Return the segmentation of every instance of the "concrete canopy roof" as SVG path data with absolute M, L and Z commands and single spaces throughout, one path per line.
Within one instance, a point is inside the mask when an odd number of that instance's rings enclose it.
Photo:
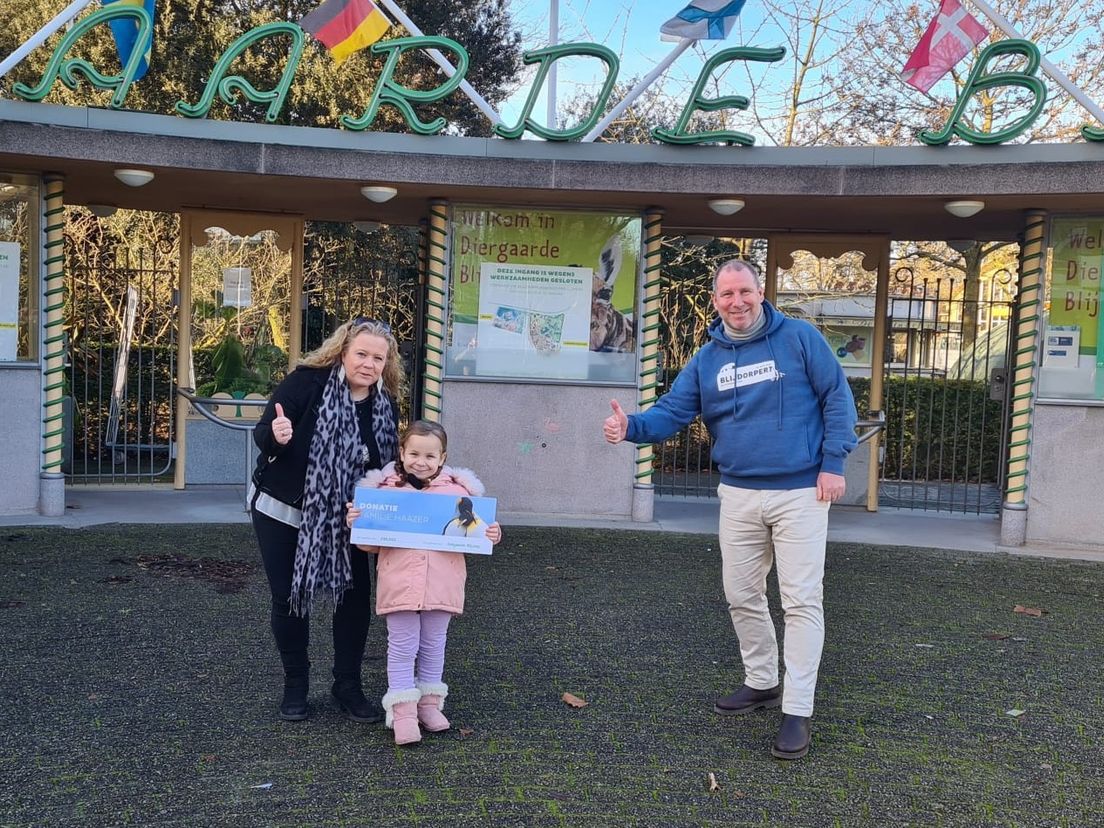
M 650 206 L 664 208 L 666 230 L 734 236 L 785 232 L 879 233 L 900 239 L 1009 239 L 1022 230 L 1024 209 L 1041 208 L 1055 213 L 1104 212 L 1104 145 L 1086 144 L 1003 146 L 795 148 L 697 147 L 570 143 L 377 133 L 188 119 L 152 114 L 0 100 L 0 171 L 64 174 L 66 202 L 174 212 L 187 208 L 286 213 L 327 221 L 373 220 L 412 225 L 427 214 L 427 201 L 438 196 L 454 202 L 561 208 L 584 207 L 638 211 Z M 118 167 L 138 167 L 156 172 L 155 181 L 141 188 L 125 187 L 111 173 Z M 943 209 L 944 201 L 964 198 L 985 200 L 985 210 L 970 219 L 954 218 Z M 398 197 L 380 206 L 364 199 L 358 190 L 364 184 L 388 184 L 399 189 Z M 740 197 L 748 203 L 744 210 L 726 218 L 714 214 L 705 202 L 714 197 Z

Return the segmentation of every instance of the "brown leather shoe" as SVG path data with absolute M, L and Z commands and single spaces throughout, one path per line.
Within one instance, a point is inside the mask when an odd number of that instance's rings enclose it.
M 780 685 L 764 690 L 753 689 L 744 683 L 736 692 L 717 699 L 714 706 L 714 712 L 723 715 L 739 715 L 762 709 L 775 708 L 780 706 L 782 693 Z
M 811 739 L 810 717 L 785 714 L 771 751 L 773 756 L 780 759 L 791 760 L 802 758 L 807 754 Z

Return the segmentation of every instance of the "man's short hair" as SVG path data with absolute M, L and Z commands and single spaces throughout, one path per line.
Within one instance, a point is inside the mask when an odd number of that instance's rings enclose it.
M 716 293 L 718 279 L 721 273 L 726 270 L 731 270 L 744 271 L 752 275 L 757 289 L 762 287 L 759 272 L 756 266 L 751 262 L 741 258 L 734 258 L 723 263 L 717 268 L 713 276 L 713 292 Z

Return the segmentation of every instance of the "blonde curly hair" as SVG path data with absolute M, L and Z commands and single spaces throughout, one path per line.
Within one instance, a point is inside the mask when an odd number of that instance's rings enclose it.
M 406 378 L 397 341 L 393 335 L 389 326 L 379 321 L 359 317 L 341 325 L 315 350 L 300 358 L 299 364 L 313 368 L 332 367 L 340 363 L 343 355 L 353 340 L 363 332 L 384 339 L 388 345 L 388 353 L 382 376 L 384 386 L 391 397 L 397 401 L 404 398 L 406 386 Z

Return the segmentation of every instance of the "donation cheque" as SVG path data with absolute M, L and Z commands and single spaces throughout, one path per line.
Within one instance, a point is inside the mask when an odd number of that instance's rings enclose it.
M 486 536 L 486 528 L 496 520 L 496 498 L 431 493 L 397 489 L 356 488 L 353 505 L 362 512 L 352 525 L 350 542 L 361 545 L 422 549 L 479 554 L 492 554 L 492 544 Z

